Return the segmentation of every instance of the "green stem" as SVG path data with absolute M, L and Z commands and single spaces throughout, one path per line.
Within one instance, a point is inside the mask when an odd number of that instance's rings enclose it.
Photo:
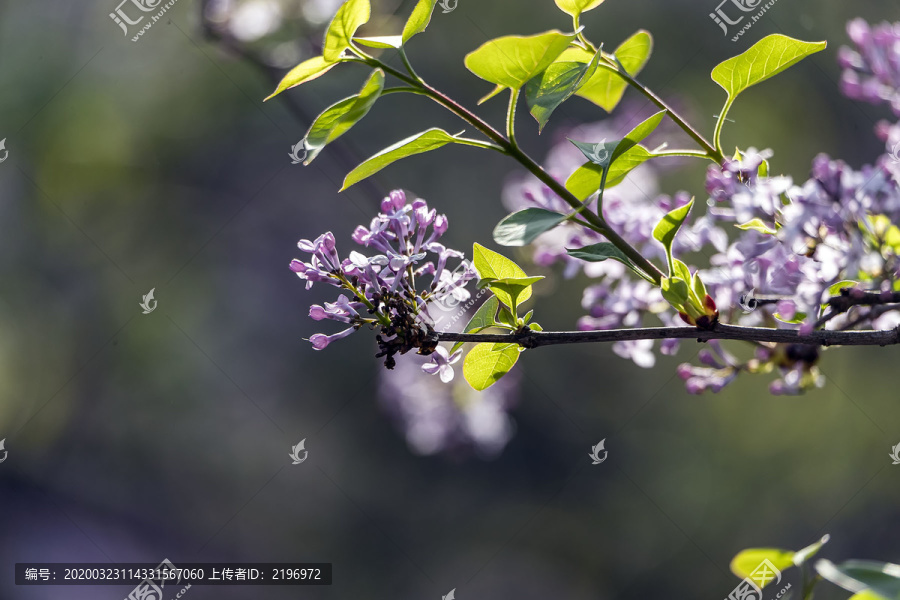
M 518 148 L 518 144 L 515 135 L 515 115 L 520 92 L 520 90 L 511 88 L 511 92 L 507 116 L 507 137 L 513 148 Z
M 413 80 L 401 72 L 369 56 L 364 62 L 372 66 L 378 67 L 410 85 L 421 87 L 429 97 L 469 123 L 494 142 L 506 153 L 517 161 L 574 209 L 581 208 L 582 202 L 548 173 L 533 159 L 511 143 L 505 136 L 479 117 L 449 97 L 424 82 L 420 83 Z M 589 211 L 585 211 L 581 213 L 592 229 L 603 235 L 629 258 L 633 263 L 650 276 L 657 286 L 661 283 L 663 275 L 658 268 L 605 223 L 602 217 Z M 358 59 L 344 59 L 352 62 Z
M 732 102 L 730 97 L 722 109 L 717 121 L 714 134 L 714 143 L 716 148 L 721 152 L 721 134 L 723 129 L 727 114 L 730 109 Z
M 670 106 L 666 102 L 620 67 L 612 58 L 604 55 L 605 62 L 600 62 L 598 66 L 614 72 L 660 108 L 666 110 L 669 117 L 705 150 L 709 157 L 719 163 L 724 162 L 724 157 L 721 151 L 689 124 Z
M 404 48 L 401 46 L 399 49 L 399 53 L 404 65 L 409 73 L 413 78 L 415 80 L 420 83 L 424 83 L 420 76 L 416 73 L 409 60 Z
M 382 96 L 388 95 L 394 93 L 402 93 L 400 92 L 412 93 L 420 95 L 427 95 L 420 88 L 409 86 L 394 86 L 396 87 L 386 88 L 380 92 Z
M 708 152 L 682 149 L 677 149 L 675 150 L 665 150 L 657 152 L 651 152 L 650 154 L 651 158 L 670 157 L 688 157 L 701 158 L 711 160 L 713 160 Z

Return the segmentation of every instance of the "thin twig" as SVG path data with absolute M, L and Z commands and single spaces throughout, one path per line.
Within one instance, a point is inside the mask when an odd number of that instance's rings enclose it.
M 840 290 L 840 295 L 830 298 L 827 303 L 831 310 L 816 322 L 815 327 L 817 329 L 823 326 L 831 320 L 841 314 L 845 313 L 855 306 L 876 306 L 883 305 L 900 304 L 900 292 L 863 292 L 854 288 L 844 288 Z
M 845 331 L 815 330 L 802 336 L 798 330 L 777 329 L 717 324 L 710 329 L 702 329 L 694 327 L 666 327 L 623 329 L 600 331 L 554 332 L 523 331 L 507 334 L 483 334 L 435 333 L 438 342 L 470 342 L 515 343 L 527 348 L 533 348 L 552 345 L 662 339 L 696 339 L 699 343 L 715 339 L 822 346 L 883 346 L 900 344 L 900 327 L 890 330 L 868 331 Z

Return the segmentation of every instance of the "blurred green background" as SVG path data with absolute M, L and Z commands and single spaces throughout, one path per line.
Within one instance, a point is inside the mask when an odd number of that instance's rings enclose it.
M 355 224 L 368 222 L 384 192 L 399 187 L 412 190 L 450 217 L 447 245 L 464 249 L 485 241 L 504 212 L 499 194 L 517 165 L 494 153 L 450 147 L 394 165 L 369 184 L 338 195 L 339 182 L 357 160 L 426 127 L 463 128 L 423 98 L 392 95 L 380 101 L 364 121 L 309 167 L 291 166 L 288 154 L 319 110 L 358 89 L 365 73 L 352 65 L 263 105 L 275 75 L 314 50 L 320 39 L 316 8 L 300 1 L 225 3 L 216 18 L 240 19 L 237 38 L 204 34 L 200 1 L 181 0 L 135 44 L 108 18 L 118 0 L 39 0 L 0 4 L 0 131 L 10 155 L 0 168 L 0 432 L 10 455 L 0 466 L 0 599 L 123 598 L 130 587 L 15 587 L 14 562 L 311 561 L 334 563 L 334 586 L 317 588 L 193 587 L 188 598 L 439 598 L 456 587 L 456 598 L 567 599 L 725 598 L 738 581 L 727 569 L 733 554 L 749 545 L 800 548 L 827 532 L 833 537 L 823 556 L 900 561 L 900 467 L 891 467 L 888 452 L 900 439 L 900 408 L 897 404 L 897 348 L 829 351 L 821 362 L 827 386 L 797 398 L 771 397 L 764 378 L 747 378 L 717 395 L 688 396 L 673 369 L 697 351 L 693 343 L 649 372 L 615 356 L 607 345 L 543 349 L 524 355 L 515 435 L 498 457 L 417 456 L 378 405 L 376 390 L 380 368 L 370 336 L 356 335 L 317 354 L 303 338 L 325 328 L 307 318 L 308 305 L 332 297 L 330 290 L 307 291 L 287 267 L 299 240 L 333 230 L 345 250 Z M 724 144 L 773 148 L 775 169 L 804 180 L 813 156 L 824 151 L 859 168 L 884 151 L 871 128 L 888 110 L 854 103 L 839 95 L 836 58 L 849 18 L 900 21 L 900 5 L 893 1 L 781 0 L 736 44 L 710 21 L 714 0 L 610 0 L 584 18 L 589 38 L 613 47 L 640 27 L 653 32 L 657 48 L 641 79 L 710 131 L 725 95 L 709 78 L 711 68 L 771 32 L 829 42 L 829 47 L 778 79 L 746 92 L 730 115 Z M 410 44 L 411 58 L 422 76 L 471 107 L 491 87 L 465 71 L 461 58 L 491 37 L 570 27 L 551 0 L 461 0 L 453 13 L 436 12 L 429 30 Z M 575 98 L 556 114 L 542 137 L 522 111 L 520 141 L 531 154 L 542 159 L 557 131 L 605 117 L 599 108 Z M 585 281 L 553 279 L 535 305 L 545 328 L 574 328 Z M 379 33 L 398 31 L 414 1 L 375 1 Z M 665 193 L 685 189 L 702 197 L 704 165 L 692 165 L 663 179 Z M 482 115 L 501 124 L 506 103 L 498 99 L 482 106 Z M 605 437 L 609 460 L 591 467 L 588 450 Z M 305 438 L 308 461 L 293 467 L 287 453 Z M 159 309 L 144 316 L 137 303 L 153 287 Z M 274 67 L 268 74 L 236 50 L 260 54 Z M 824 586 L 822 599 L 849 595 Z

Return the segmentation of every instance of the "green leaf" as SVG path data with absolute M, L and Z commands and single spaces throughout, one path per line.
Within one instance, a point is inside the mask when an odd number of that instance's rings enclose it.
M 508 215 L 494 228 L 493 237 L 498 244 L 505 246 L 523 246 L 529 244 L 541 234 L 557 226 L 566 220 L 566 216 L 559 213 L 539 208 L 528 208 Z
M 513 315 L 511 311 L 505 306 L 501 305 L 499 310 L 498 319 L 499 323 L 505 325 L 511 329 L 516 329 L 516 319 Z
M 774 578 L 763 581 L 753 578 L 753 574 L 764 560 L 768 560 L 772 566 L 781 571 L 794 566 L 793 559 L 795 553 L 786 550 L 767 548 L 750 548 L 742 551 L 735 556 L 730 565 L 731 571 L 739 578 L 749 578 L 762 587 L 775 580 Z M 769 578 L 773 575 L 769 571 Z
M 599 190 L 602 181 L 603 167 L 592 162 L 588 162 L 577 169 L 566 182 L 566 188 L 582 202 Z M 651 158 L 650 153 L 642 145 L 636 145 L 616 159 L 615 163 L 610 167 L 606 182 L 606 189 L 610 189 L 624 180 L 630 172 Z
M 711 75 L 713 81 L 722 87 L 728 95 L 726 102 L 719 116 L 716 131 L 720 130 L 728 111 L 735 99 L 741 92 L 778 74 L 810 55 L 825 49 L 827 42 L 803 42 L 777 33 L 764 38 L 743 53 L 721 63 L 714 68 Z
M 292 69 L 287 74 L 278 85 L 275 91 L 263 101 L 267 101 L 284 91 L 315 79 L 323 75 L 338 63 L 326 61 L 323 57 L 319 56 L 307 60 Z
M 670 278 L 662 278 L 660 286 L 661 292 L 665 300 L 674 307 L 680 310 L 683 305 L 687 303 L 690 297 L 690 290 L 686 281 L 678 278 L 668 277 Z
M 475 390 L 482 391 L 488 388 L 510 371 L 517 361 L 520 353 L 518 347 L 513 344 L 500 344 L 482 343 L 475 346 L 466 357 L 463 368 L 464 377 Z
M 357 37 L 353 38 L 354 41 L 364 46 L 375 48 L 390 49 L 398 49 L 402 46 L 403 41 L 401 36 L 376 36 L 374 37 Z
M 613 163 L 622 155 L 626 153 L 651 134 L 659 125 L 668 112 L 664 110 L 653 115 L 632 129 L 622 140 L 616 148 L 611 159 Z
M 735 227 L 742 230 L 754 230 L 764 234 L 774 235 L 778 232 L 771 228 L 759 218 L 755 218 L 748 222 L 743 224 L 735 224 Z
M 674 268 L 672 256 L 672 248 L 676 235 L 687 217 L 692 207 L 694 199 L 692 198 L 690 202 L 683 206 L 675 209 L 665 215 L 653 230 L 653 237 L 665 247 L 670 268 L 670 276 Z
M 465 57 L 465 65 L 473 73 L 481 78 L 504 88 L 518 89 L 552 64 L 576 36 L 576 34 L 566 34 L 555 30 L 530 37 L 516 36 L 506 36 L 489 41 Z
M 889 600 L 900 600 L 900 565 L 873 561 L 853 560 L 847 561 L 839 565 L 835 565 L 827 560 L 821 559 L 815 563 L 816 570 L 822 577 L 847 590 L 857 593 L 868 591 Z
M 855 594 L 847 600 L 883 600 L 884 597 L 875 593 L 870 590 L 865 590 Z
M 422 32 L 426 29 L 430 22 L 437 0 L 419 0 L 412 12 L 410 17 L 404 27 L 402 34 L 402 45 L 414 36 Z
M 537 121 L 539 125 L 539 132 L 543 130 L 553 112 L 576 92 L 586 80 L 590 79 L 597 70 L 597 64 L 603 52 L 598 49 L 590 63 L 557 60 L 541 73 L 527 82 L 525 89 L 525 96 L 532 115 Z
M 611 70 L 600 68 L 575 94 L 596 104 L 608 112 L 612 112 L 621 99 L 627 86 L 627 82 Z M 653 45 L 652 36 L 646 31 L 640 30 L 622 43 L 614 52 L 614 56 L 629 75 L 633 77 L 637 76 L 646 64 L 652 51 Z
M 495 319 L 499 305 L 499 300 L 494 296 L 490 296 L 475 313 L 463 329 L 462 333 L 478 333 L 486 329 L 495 325 Z M 463 346 L 464 342 L 456 342 L 449 353 L 451 354 Z
M 438 128 L 433 128 L 409 137 L 385 149 L 371 157 L 351 171 L 345 178 L 341 191 L 376 173 L 392 163 L 403 158 L 437 149 L 449 143 L 470 144 L 466 140 Z
M 527 274 L 515 263 L 509 259 L 476 243 L 473 247 L 473 263 L 481 279 L 527 278 Z M 503 291 L 495 291 L 495 294 L 501 302 L 507 306 L 512 306 L 512 298 Z M 531 295 L 531 290 L 529 286 L 519 297 L 519 302 L 525 302 Z
M 652 280 L 638 268 L 634 264 L 622 251 L 610 242 L 603 242 L 576 249 L 567 249 L 567 254 L 573 257 L 590 262 L 601 262 L 608 259 L 612 259 L 622 263 L 639 276 L 652 282 Z
M 543 276 L 535 276 L 533 277 L 521 277 L 492 279 L 489 288 L 496 295 L 501 294 L 509 297 L 511 303 L 507 304 L 513 317 L 513 326 L 517 315 L 517 308 L 520 303 L 520 298 L 527 290 L 529 298 L 531 294 L 531 286 L 544 278 Z
M 329 62 L 336 62 L 347 48 L 351 47 L 351 41 L 358 28 L 369 21 L 371 14 L 371 8 L 369 0 L 347 0 L 338 10 L 326 32 L 323 47 L 323 58 Z
M 604 0 L 555 0 L 556 5 L 564 12 L 574 17 L 577 17 L 584 12 L 591 10 L 602 4 Z
M 331 106 L 317 117 L 304 138 L 305 146 L 308 153 L 303 165 L 309 165 L 324 148 L 347 131 L 366 115 L 380 96 L 384 86 L 384 72 L 377 68 L 372 74 L 362 88 L 359 94 L 347 98 Z

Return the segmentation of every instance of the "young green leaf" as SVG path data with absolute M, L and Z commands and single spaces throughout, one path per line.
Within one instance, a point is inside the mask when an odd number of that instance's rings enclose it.
M 651 134 L 659 125 L 668 112 L 664 110 L 651 116 L 631 130 L 621 141 L 615 150 L 610 160 L 613 162 L 622 155 L 626 153 Z
M 603 167 L 592 162 L 588 162 L 577 169 L 566 182 L 566 188 L 582 201 L 586 199 L 599 190 L 602 181 Z M 610 166 L 606 181 L 606 190 L 621 183 L 631 171 L 651 158 L 650 153 L 642 145 L 637 145 L 632 148 L 617 158 L 615 162 Z
M 509 259 L 476 243 L 473 247 L 473 263 L 481 279 L 526 278 L 526 274 L 518 265 Z M 494 293 L 502 303 L 508 306 L 512 306 L 512 298 L 504 292 L 499 290 Z M 519 295 L 519 302 L 525 302 L 531 295 L 531 288 L 529 287 Z
M 478 77 L 504 88 L 518 89 L 552 64 L 576 36 L 576 34 L 566 34 L 556 30 L 533 36 L 507 36 L 490 40 L 465 57 L 465 66 Z
M 672 256 L 672 248 L 675 237 L 685 220 L 693 205 L 693 197 L 690 202 L 683 206 L 675 209 L 665 215 L 653 230 L 653 237 L 665 247 L 669 265 L 670 275 L 672 275 L 674 270 L 674 264 Z
M 419 0 L 412 12 L 410 17 L 404 27 L 402 34 L 402 45 L 414 36 L 422 32 L 426 29 L 430 22 L 437 0 Z
M 513 324 L 517 315 L 517 307 L 525 300 L 520 300 L 526 291 L 531 295 L 531 286 L 544 278 L 543 276 L 535 276 L 533 277 L 519 277 L 492 279 L 489 285 L 490 290 L 497 296 L 499 295 L 506 296 L 510 299 L 510 304 L 507 304 L 514 318 Z
M 557 60 L 541 73 L 528 81 L 525 87 L 525 96 L 532 115 L 537 121 L 539 125 L 539 132 L 543 130 L 551 115 L 562 103 L 570 98 L 597 70 L 597 64 L 603 52 L 598 50 L 589 63 Z
M 612 112 L 621 99 L 627 86 L 627 82 L 611 70 L 601 68 L 578 90 L 577 95 L 594 103 L 608 112 Z M 653 46 L 652 36 L 644 30 L 639 30 L 620 45 L 614 52 L 615 57 L 629 75 L 633 77 L 637 76 L 646 64 L 651 54 Z
M 499 300 L 494 296 L 490 296 L 481 306 L 472 317 L 463 329 L 463 333 L 478 333 L 495 325 L 497 312 L 499 307 Z M 456 342 L 449 353 L 452 354 L 462 346 L 464 342 Z
M 680 310 L 689 301 L 690 295 L 690 290 L 686 281 L 679 278 L 675 278 L 671 277 L 667 278 L 663 277 L 661 281 L 660 288 L 662 294 L 665 300 L 671 304 L 675 308 Z
M 307 60 L 290 70 L 278 85 L 275 91 L 263 101 L 267 101 L 284 91 L 315 79 L 323 75 L 338 63 L 326 61 L 323 57 L 319 56 Z
M 730 563 L 730 569 L 736 576 L 743 579 L 749 577 L 760 565 L 764 560 L 768 560 L 778 571 L 783 571 L 792 566 L 793 562 L 794 552 L 779 549 L 765 548 L 751 548 L 739 552 Z M 762 587 L 774 580 L 765 581 L 755 580 Z
M 836 565 L 825 559 L 821 559 L 815 563 L 815 569 L 822 577 L 847 590 L 857 593 L 867 590 L 888 600 L 900 600 L 900 565 L 880 562 L 859 560 L 852 560 Z
M 323 58 L 329 62 L 336 62 L 346 49 L 350 47 L 352 39 L 359 27 L 368 22 L 371 15 L 370 0 L 347 0 L 339 9 L 326 31 L 323 47 Z
M 600 262 L 608 259 L 612 259 L 622 263 L 639 276 L 652 282 L 650 278 L 636 267 L 634 264 L 623 252 L 610 242 L 603 242 L 576 249 L 567 249 L 567 254 L 573 257 L 590 262 Z
M 331 106 L 318 116 L 310 128 L 305 138 L 305 147 L 308 153 L 303 165 L 309 165 L 327 145 L 345 133 L 366 115 L 379 97 L 384 87 L 384 73 L 379 69 L 374 71 L 362 88 L 359 94 L 347 98 Z
M 452 135 L 438 128 L 433 128 L 409 137 L 385 149 L 371 157 L 351 171 L 346 177 L 343 183 L 342 191 L 374 174 L 399 159 L 437 149 L 449 143 L 469 144 L 469 142 L 457 135 Z
M 520 354 L 519 349 L 515 344 L 489 343 L 482 343 L 475 346 L 466 357 L 464 362 L 463 371 L 466 380 L 476 391 L 483 391 L 492 385 L 510 371 L 516 363 Z
M 354 41 L 364 46 L 383 49 L 399 49 L 402 45 L 403 41 L 401 36 L 376 36 L 372 37 L 357 37 L 353 38 Z
M 584 12 L 591 10 L 602 4 L 604 0 L 555 0 L 556 5 L 564 12 L 573 17 L 577 17 Z
M 493 232 L 493 238 L 499 244 L 505 246 L 523 246 L 529 244 L 541 234 L 554 228 L 566 220 L 566 215 L 540 208 L 528 208 L 508 215 L 496 226 Z
M 810 55 L 825 49 L 827 42 L 803 42 L 777 33 L 764 38 L 743 53 L 721 63 L 712 70 L 711 78 L 725 90 L 728 96 L 716 126 L 716 143 L 726 116 L 733 102 L 741 92 L 778 74 Z

